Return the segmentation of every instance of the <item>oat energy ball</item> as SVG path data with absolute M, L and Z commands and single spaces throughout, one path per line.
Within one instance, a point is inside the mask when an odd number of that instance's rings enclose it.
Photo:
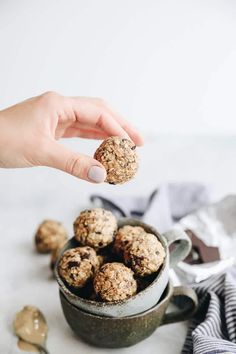
M 139 276 L 144 276 L 149 275 L 157 271 L 163 263 L 165 256 L 165 251 L 162 245 L 158 240 L 154 234 L 147 233 L 133 241 L 130 247 L 126 248 L 124 252 L 124 260 L 127 265 L 130 266 L 133 271 Z
M 121 263 L 116 262 L 112 263 L 108 263 L 104 264 L 96 274 L 94 280 L 94 289 L 97 295 L 104 301 L 108 302 L 122 300 L 126 299 L 130 297 L 136 293 L 137 289 L 137 284 L 134 278 L 134 274 L 132 270 L 127 267 Z
M 113 242 L 114 234 L 117 228 L 117 223 L 116 219 L 113 214 L 109 211 L 105 210 L 101 208 L 94 208 L 96 209 L 87 210 L 83 211 L 75 221 L 74 224 L 74 231 L 76 240 L 83 245 L 87 245 L 96 248 L 102 248 Z
M 101 255 L 97 255 L 98 260 L 99 264 L 99 268 L 100 267 L 105 263 L 105 257 Z
M 116 232 L 114 244 L 113 248 L 115 253 L 121 256 L 123 255 L 125 248 L 130 247 L 131 243 L 141 235 L 142 235 L 146 232 L 145 231 L 142 227 L 138 226 L 134 226 L 126 225 L 120 228 L 119 228 L 117 232 Z
M 128 181 L 133 178 L 137 171 L 138 167 L 138 158 L 137 154 L 135 150 L 136 147 L 133 142 L 129 140 L 124 138 L 114 137 L 110 137 L 104 141 L 95 152 L 94 157 L 97 160 L 105 167 L 107 174 L 106 182 L 113 184 L 119 184 L 124 183 Z
M 56 262 L 61 250 L 65 244 L 67 242 L 65 241 L 63 242 L 62 243 L 58 245 L 58 247 L 52 250 L 51 255 L 50 262 L 50 266 L 51 270 L 55 270 L 54 269 Z
M 39 226 L 36 232 L 35 237 L 35 242 L 37 251 L 41 253 L 48 253 L 50 252 L 68 239 L 68 237 L 67 232 L 64 227 L 61 223 L 53 220 L 44 220 Z
M 90 247 L 86 246 L 87 247 L 79 247 L 67 250 L 62 256 L 59 263 L 58 267 L 58 271 L 62 279 L 70 286 L 77 288 L 81 288 L 86 284 L 88 280 L 92 278 L 99 267 L 99 262 L 95 250 Z

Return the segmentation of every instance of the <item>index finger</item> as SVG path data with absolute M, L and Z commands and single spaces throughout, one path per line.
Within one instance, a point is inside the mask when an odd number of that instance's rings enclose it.
M 127 133 L 133 142 L 138 146 L 142 146 L 144 143 L 143 137 L 142 136 L 138 131 L 138 130 L 133 127 L 123 116 L 116 111 L 109 105 L 106 102 L 105 104 L 106 108 L 109 112 L 120 125 Z
M 128 137 L 137 145 L 143 145 L 143 140 L 141 136 L 123 117 L 111 110 L 107 104 L 102 100 L 94 98 L 78 97 L 71 98 L 72 102 L 72 107 L 74 112 L 76 116 L 76 120 L 83 125 L 84 124 L 88 125 L 92 128 L 101 128 L 104 132 L 110 136 L 118 136 L 128 138 Z

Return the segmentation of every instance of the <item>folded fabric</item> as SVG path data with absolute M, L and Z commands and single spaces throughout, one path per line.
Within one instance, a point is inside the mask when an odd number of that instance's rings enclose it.
M 229 257 L 229 258 L 219 261 L 194 265 L 190 265 L 184 262 L 180 262 L 176 268 L 175 267 L 175 272 L 181 284 L 185 284 L 198 283 L 212 276 L 214 276 L 221 273 L 229 268 L 234 265 L 235 262 L 234 257 Z
M 147 196 L 114 196 L 110 194 L 92 195 L 90 198 L 94 205 L 109 209 L 119 217 L 133 217 L 142 218 L 143 221 L 155 227 L 158 231 L 163 232 L 170 230 L 176 222 L 185 216 L 204 206 L 209 203 L 210 199 L 209 194 L 209 189 L 204 185 L 196 183 L 171 183 L 167 184 L 164 184 Z
M 171 277 L 175 285 L 180 283 L 185 284 L 202 281 L 227 269 L 233 265 L 235 261 L 236 233 L 236 196 L 228 196 L 218 203 L 210 204 L 209 190 L 206 186 L 195 183 L 174 183 L 172 184 L 163 184 L 150 195 L 146 197 L 139 196 L 131 197 L 122 197 L 107 195 L 92 195 L 91 200 L 95 206 L 103 207 L 112 211 L 119 217 L 129 216 L 139 218 L 143 221 L 155 227 L 158 231 L 163 232 L 167 231 L 177 225 L 185 230 L 190 230 L 208 246 L 218 247 L 220 252 L 220 261 L 191 265 L 181 262 L 175 268 L 175 273 L 171 271 Z
M 196 290 L 199 300 L 199 307 L 189 327 L 182 354 L 205 354 L 228 353 L 236 353 L 236 267 L 232 267 L 226 274 L 222 274 L 204 281 L 197 285 L 191 286 Z

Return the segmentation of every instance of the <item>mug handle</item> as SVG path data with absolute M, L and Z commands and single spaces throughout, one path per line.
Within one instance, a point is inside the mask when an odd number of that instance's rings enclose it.
M 178 263 L 186 258 L 189 253 L 191 249 L 192 244 L 190 239 L 187 234 L 183 230 L 179 229 L 173 229 L 164 233 L 163 234 L 163 235 L 167 241 L 169 248 L 171 244 L 176 243 L 177 243 L 174 249 L 170 250 L 170 266 L 171 268 L 178 264 Z
M 180 301 L 182 297 L 186 299 L 185 300 L 184 307 L 183 305 L 177 310 L 165 314 L 162 320 L 161 325 L 169 324 L 187 320 L 191 318 L 196 311 L 198 306 L 198 300 L 196 292 L 191 288 L 186 287 L 182 286 L 177 286 L 179 287 L 174 287 L 172 297 L 170 298 L 179 298 Z

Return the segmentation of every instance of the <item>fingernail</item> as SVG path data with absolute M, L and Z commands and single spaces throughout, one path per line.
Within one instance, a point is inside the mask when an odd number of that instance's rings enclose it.
M 93 166 L 89 169 L 88 173 L 88 177 L 91 181 L 96 183 L 100 183 L 104 182 L 104 181 L 106 177 L 106 173 L 105 169 L 98 166 Z

